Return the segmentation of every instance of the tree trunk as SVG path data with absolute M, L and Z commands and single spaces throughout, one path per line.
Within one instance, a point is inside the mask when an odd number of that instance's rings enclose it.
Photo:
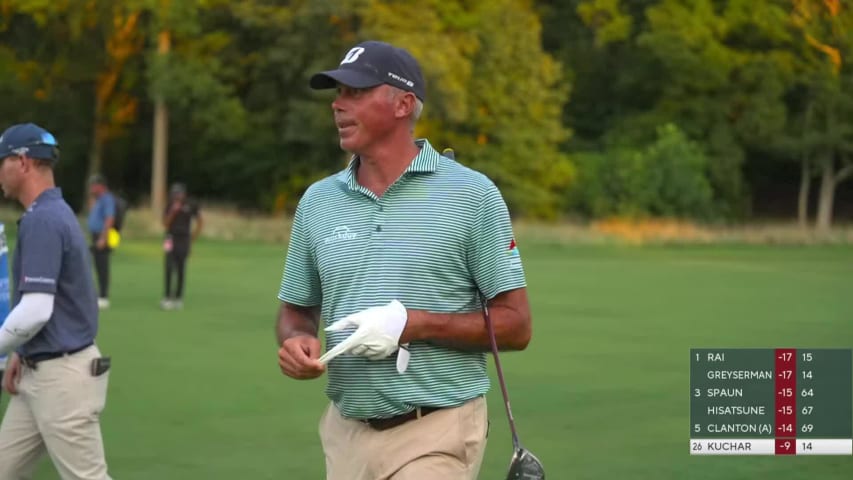
M 805 154 L 801 162 L 802 167 L 801 172 L 801 178 L 798 202 L 798 222 L 800 227 L 804 229 L 808 226 L 808 206 L 809 201 L 811 172 L 809 162 Z
M 104 138 L 102 131 L 102 104 L 96 93 L 95 106 L 91 143 L 88 158 L 89 160 L 86 178 L 84 180 L 84 191 L 88 193 L 83 198 L 83 203 L 82 207 L 85 211 L 88 205 L 88 199 L 89 179 L 96 173 L 101 173 L 103 160 Z
M 155 104 L 153 138 L 151 191 L 151 207 L 155 216 L 160 216 L 165 206 L 165 197 L 167 177 L 168 153 L 168 107 L 161 94 L 157 93 L 155 97 Z M 170 34 L 167 30 L 158 34 L 158 55 L 168 55 L 170 48 Z
M 818 207 L 816 228 L 818 232 L 823 233 L 828 232 L 831 226 L 834 200 L 834 196 L 836 184 L 834 158 L 834 154 L 831 154 L 827 160 L 822 165 L 821 182 Z
M 808 229 L 809 213 L 808 215 L 811 180 L 812 173 L 810 159 L 812 155 L 807 147 L 802 153 L 801 164 L 801 178 L 798 202 L 798 222 L 801 229 Z M 803 132 L 809 131 L 812 128 L 814 111 L 813 102 L 809 101 L 803 117 Z
M 86 180 L 88 185 L 88 180 L 94 173 L 102 173 L 103 155 L 104 143 L 98 131 L 99 127 L 96 123 L 95 128 L 95 133 L 93 133 L 92 145 L 91 145 L 89 153 L 89 165 L 88 174 Z
M 102 173 L 104 147 L 120 126 L 130 122 L 133 115 L 127 115 L 128 112 L 135 112 L 135 101 L 129 100 L 118 110 L 125 115 L 118 117 L 114 114 L 110 114 L 110 104 L 115 101 L 120 77 L 126 62 L 141 49 L 141 45 L 136 28 L 140 13 L 134 12 L 125 17 L 116 11 L 113 18 L 116 29 L 106 41 L 107 62 L 102 71 L 97 74 L 95 84 L 95 98 L 92 139 L 89 154 L 89 161 L 85 188 L 88 190 L 88 180 L 94 173 Z

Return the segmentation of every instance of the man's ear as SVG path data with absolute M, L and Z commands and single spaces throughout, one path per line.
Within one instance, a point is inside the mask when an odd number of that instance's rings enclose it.
M 404 94 L 398 95 L 395 101 L 395 116 L 398 118 L 403 118 L 408 117 L 411 115 L 415 108 L 416 103 L 414 94 L 407 92 Z
M 26 154 L 22 154 L 21 157 L 21 163 L 23 172 L 28 172 L 35 167 L 35 160 Z

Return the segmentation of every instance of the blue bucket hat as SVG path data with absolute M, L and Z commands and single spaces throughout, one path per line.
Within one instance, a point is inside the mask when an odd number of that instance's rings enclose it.
M 30 157 L 49 161 L 55 164 L 59 159 L 59 145 L 54 136 L 42 127 L 32 123 L 14 125 L 5 130 L 0 137 L 0 159 L 13 155 L 26 155 Z

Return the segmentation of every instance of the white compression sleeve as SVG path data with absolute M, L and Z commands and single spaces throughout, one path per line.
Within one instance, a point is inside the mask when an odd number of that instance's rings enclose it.
M 8 315 L 0 328 L 0 354 L 7 354 L 36 335 L 48 321 L 53 313 L 54 303 L 54 295 L 49 293 L 39 293 L 33 292 L 23 294 L 21 300 Z

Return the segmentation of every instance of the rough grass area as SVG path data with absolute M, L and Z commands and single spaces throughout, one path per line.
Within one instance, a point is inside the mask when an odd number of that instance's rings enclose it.
M 702 225 L 683 221 L 664 219 L 641 220 L 611 219 L 586 223 L 572 222 L 545 223 L 521 220 L 515 222 L 516 233 L 529 239 L 545 243 L 568 244 L 716 244 L 796 245 L 853 244 L 853 225 L 841 225 L 824 234 L 818 234 L 812 229 L 804 229 L 794 223 L 774 222 L 757 222 L 741 225 Z M 226 240 L 244 240 L 274 242 L 287 242 L 290 231 L 290 217 L 283 215 L 275 216 L 252 214 L 226 208 L 205 208 L 203 212 L 205 221 L 205 237 Z M 146 210 L 136 210 L 129 215 L 128 235 L 144 238 L 161 234 L 160 223 Z
M 546 223 L 517 219 L 514 223 L 517 235 L 545 244 L 634 245 L 705 245 L 709 244 L 754 245 L 853 245 L 853 224 L 836 225 L 830 232 L 818 233 L 812 228 L 802 228 L 794 222 L 766 222 L 756 221 L 744 224 L 719 225 L 705 225 L 673 219 L 657 219 L 637 220 L 615 218 L 588 222 L 567 221 Z M 202 206 L 205 225 L 203 238 L 219 240 L 254 241 L 286 244 L 290 234 L 291 217 L 284 215 L 266 215 L 223 206 Z M 133 209 L 128 214 L 123 238 L 131 240 L 160 238 L 163 232 L 159 216 L 153 215 L 149 209 Z M 0 209 L 0 221 L 12 230 L 21 210 L 7 206 Z M 81 216 L 81 224 L 86 219 Z

